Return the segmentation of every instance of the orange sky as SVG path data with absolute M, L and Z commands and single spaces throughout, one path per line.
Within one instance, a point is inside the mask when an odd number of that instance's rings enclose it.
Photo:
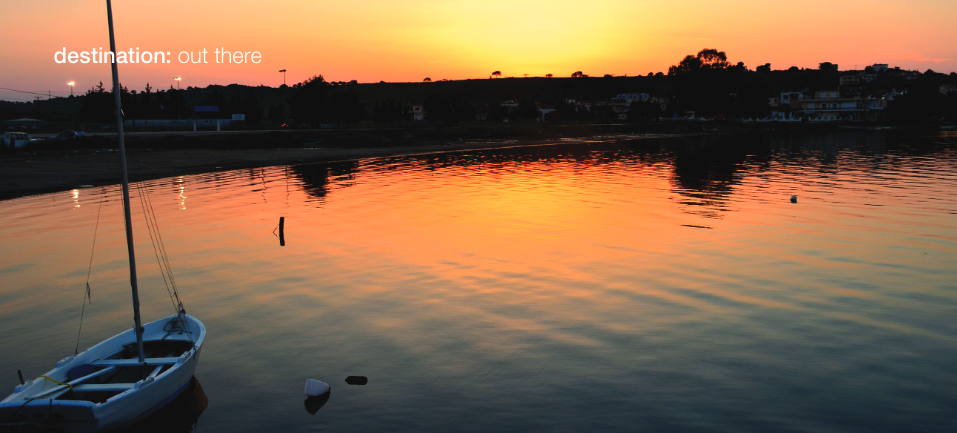
M 957 71 L 957 9 L 951 0 L 808 0 L 797 2 L 738 0 L 684 0 L 678 3 L 655 0 L 519 0 L 449 1 L 427 0 L 393 1 L 382 0 L 265 2 L 253 0 L 136 2 L 117 0 L 114 5 L 118 49 L 162 50 L 174 53 L 224 47 L 228 50 L 260 51 L 263 61 L 257 65 L 219 65 L 210 56 L 208 65 L 171 64 L 157 65 L 120 65 L 120 78 L 128 87 L 141 88 L 148 81 L 155 87 L 169 87 L 174 76 L 183 76 L 182 86 L 235 83 L 278 86 L 283 81 L 279 69 L 287 68 L 287 84 L 321 73 L 331 80 L 358 80 L 362 82 L 484 78 L 497 69 L 507 76 L 568 75 L 578 69 L 594 76 L 607 73 L 636 75 L 665 70 L 684 56 L 710 46 L 727 52 L 732 62 L 742 61 L 751 68 L 770 62 L 773 68 L 812 67 L 823 61 L 838 63 L 843 70 L 881 62 L 916 70 Z M 108 46 L 104 0 L 33 0 L 2 2 L 0 9 L 5 24 L 0 27 L 0 87 L 68 95 L 67 81 L 76 80 L 78 91 L 111 78 L 108 65 L 55 64 L 53 55 L 57 50 L 82 51 Z M 0 99 L 29 100 L 33 97 L 2 90 Z

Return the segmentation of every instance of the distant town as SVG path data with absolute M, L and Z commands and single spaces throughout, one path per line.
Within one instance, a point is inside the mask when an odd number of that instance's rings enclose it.
M 741 63 L 731 63 L 724 52 L 708 48 L 685 58 L 665 72 L 651 72 L 641 76 L 590 75 L 577 70 L 560 78 L 550 74 L 544 77 L 511 76 L 492 70 L 487 78 L 450 81 L 428 77 L 419 83 L 327 81 L 320 74 L 294 85 L 273 87 L 237 85 L 177 88 L 178 83 L 149 84 L 141 89 L 123 88 L 122 99 L 126 123 L 132 130 L 270 129 L 305 129 L 375 127 L 423 124 L 444 126 L 492 122 L 599 123 L 635 123 L 683 121 L 751 123 L 841 123 L 951 126 L 957 115 L 957 74 L 906 70 L 886 64 L 874 64 L 861 69 L 841 70 L 837 64 L 822 62 L 816 69 L 798 68 L 775 69 L 770 63 L 750 68 Z M 56 131 L 64 129 L 92 131 L 109 129 L 113 114 L 113 98 L 109 86 L 98 82 L 72 97 L 45 97 L 38 95 L 30 102 L 0 101 L 0 118 L 5 131 Z

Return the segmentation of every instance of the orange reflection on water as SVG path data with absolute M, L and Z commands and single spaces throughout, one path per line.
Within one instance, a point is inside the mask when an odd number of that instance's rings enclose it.
M 796 161 L 780 155 L 754 155 L 691 140 L 687 146 L 648 148 L 635 145 L 568 146 L 394 158 L 233 171 L 158 180 L 147 185 L 186 310 L 205 321 L 212 337 L 201 365 L 219 399 L 213 412 L 231 410 L 231 417 L 252 417 L 232 410 L 291 376 L 364 368 L 371 377 L 429 386 L 424 376 L 469 395 L 487 381 L 504 390 L 517 377 L 533 386 L 512 387 L 524 400 L 564 394 L 554 378 L 573 377 L 591 395 L 623 394 L 619 414 L 637 406 L 630 394 L 637 386 L 682 402 L 694 398 L 700 388 L 733 400 L 728 407 L 759 407 L 782 389 L 806 389 L 808 379 L 829 392 L 894 379 L 883 372 L 902 368 L 882 355 L 907 353 L 904 384 L 915 374 L 937 379 L 952 369 L 944 357 L 923 355 L 925 370 L 915 373 L 909 360 L 929 347 L 955 347 L 953 313 L 957 252 L 955 153 L 943 150 L 927 158 L 849 152 Z M 0 325 L 11 326 L 40 316 L 44 326 L 22 326 L 23 338 L 73 350 L 74 336 L 61 331 L 75 327 L 96 213 L 57 194 L 0 203 L 0 257 L 5 259 Z M 129 284 L 118 187 L 106 193 L 91 281 L 94 303 L 87 306 L 83 342 L 97 341 L 129 328 Z M 134 218 L 143 317 L 156 319 L 172 312 L 141 215 Z M 837 385 L 846 371 L 861 372 L 863 379 Z M 279 245 L 278 218 L 284 217 L 284 246 Z M 726 403 L 723 398 L 707 398 L 700 407 Z M 38 349 L 30 357 L 54 359 Z M 740 395 L 723 393 L 729 389 L 750 390 Z M 764 387 L 766 376 L 782 382 Z M 191 205 L 184 207 L 187 183 Z

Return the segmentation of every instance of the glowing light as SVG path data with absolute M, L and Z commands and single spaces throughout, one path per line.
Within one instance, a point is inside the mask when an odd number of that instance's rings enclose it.
M 184 195 L 185 191 L 185 188 L 184 181 L 183 177 L 180 177 L 176 179 L 179 184 L 180 210 L 185 210 L 185 199 L 188 197 Z

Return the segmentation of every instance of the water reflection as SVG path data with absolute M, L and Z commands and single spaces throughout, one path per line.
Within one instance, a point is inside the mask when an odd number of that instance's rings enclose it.
M 202 414 L 203 428 L 219 431 L 735 431 L 956 431 L 957 377 L 951 361 L 957 356 L 957 291 L 957 224 L 957 139 L 890 135 L 883 139 L 851 131 L 843 134 L 663 138 L 630 142 L 486 150 L 449 154 L 367 159 L 354 163 L 262 168 L 188 176 L 191 205 L 184 211 L 169 199 L 155 208 L 170 252 L 187 308 L 210 328 L 211 341 L 198 370 L 214 403 Z M 45 367 L 73 350 L 74 296 L 86 277 L 97 205 L 66 212 L 72 198 L 64 193 L 0 202 L 0 328 L 0 371 Z M 104 339 L 127 328 L 129 299 L 122 218 L 117 187 L 105 199 L 93 279 L 103 293 L 84 327 L 84 342 Z M 358 372 L 375 378 L 375 386 L 340 386 L 333 404 L 301 397 L 302 376 L 343 377 Z M 170 315 L 164 282 L 143 265 L 141 292 L 145 317 Z M 281 216 L 292 224 L 294 241 L 277 249 L 273 230 Z M 164 178 L 148 186 L 169 195 L 173 180 Z M 0 376 L 0 385 L 15 387 L 15 375 Z M 136 236 L 149 252 L 145 229 Z
M 331 391 L 326 393 L 319 396 L 311 397 L 307 397 L 304 402 L 305 409 L 309 414 L 314 415 L 327 403 L 331 396 Z
M 743 175 L 759 177 L 785 163 L 804 164 L 810 157 L 820 162 L 822 171 L 835 170 L 833 166 L 842 152 L 853 151 L 868 155 L 879 155 L 889 150 L 902 151 L 912 154 L 925 154 L 939 151 L 941 145 L 931 137 L 908 137 L 905 141 L 888 139 L 895 136 L 879 131 L 848 131 L 841 133 L 817 134 L 779 134 L 673 137 L 665 137 L 627 142 L 504 148 L 479 151 L 379 158 L 361 163 L 352 161 L 291 166 L 289 171 L 309 196 L 323 202 L 332 189 L 350 186 L 362 181 L 362 173 L 372 170 L 380 174 L 409 170 L 442 172 L 458 168 L 467 168 L 475 179 L 486 177 L 494 178 L 517 169 L 543 176 L 560 171 L 562 175 L 583 183 L 591 181 L 593 177 L 587 170 L 619 166 L 631 167 L 641 173 L 651 175 L 654 168 L 664 167 L 672 171 L 668 177 L 680 208 L 689 215 L 713 219 L 722 219 L 724 213 L 735 210 L 729 204 Z M 266 176 L 260 171 L 262 190 L 266 190 Z M 289 173 L 284 174 L 288 187 Z
M 176 183 L 178 188 L 177 193 L 178 191 L 178 196 L 180 203 L 180 210 L 186 210 L 185 201 L 187 197 L 185 195 L 185 182 L 183 176 L 176 177 Z
M 702 137 L 699 142 L 683 143 L 673 146 L 673 191 L 681 197 L 679 202 L 687 213 L 708 218 L 721 218 L 721 212 L 728 211 L 727 201 L 738 181 L 738 174 L 748 154 L 746 143 L 739 143 L 739 146 L 723 146 L 724 140 L 711 137 Z
M 171 402 L 156 412 L 134 424 L 114 431 L 116 433 L 138 433 L 145 432 L 168 433 L 187 433 L 195 431 L 199 418 L 208 407 L 208 399 L 204 390 L 198 379 L 194 377 L 185 390 Z
M 291 167 L 292 174 L 301 184 L 302 189 L 310 196 L 321 201 L 327 196 L 333 184 L 337 187 L 348 187 L 354 184 L 359 167 L 359 161 L 345 161 L 340 162 L 297 165 Z

